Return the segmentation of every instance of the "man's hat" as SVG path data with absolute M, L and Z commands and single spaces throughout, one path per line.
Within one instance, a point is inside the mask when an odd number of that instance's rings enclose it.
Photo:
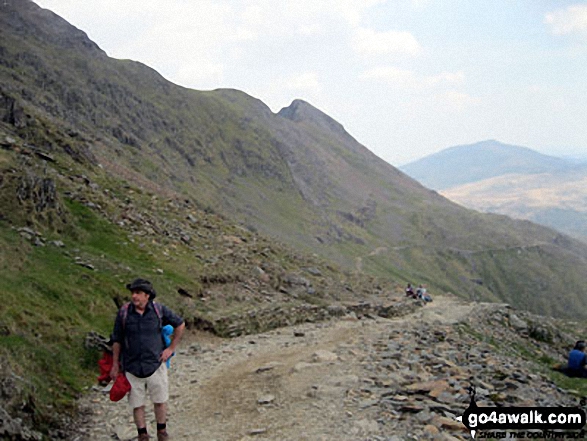
M 129 283 L 125 287 L 131 291 L 139 290 L 144 292 L 149 295 L 151 300 L 156 297 L 156 293 L 151 282 L 144 279 L 138 278 Z

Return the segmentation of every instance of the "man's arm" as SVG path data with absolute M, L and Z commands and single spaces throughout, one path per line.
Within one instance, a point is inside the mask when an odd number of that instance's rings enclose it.
M 168 348 L 165 348 L 161 355 L 161 362 L 165 362 L 172 356 L 179 344 L 181 340 L 185 330 L 185 322 L 183 322 L 175 328 L 174 327 L 174 331 L 173 338 L 171 344 Z
M 110 372 L 110 376 L 114 381 L 118 375 L 119 371 L 119 363 L 121 346 L 119 342 L 114 342 L 112 347 L 113 357 L 113 362 L 112 367 Z

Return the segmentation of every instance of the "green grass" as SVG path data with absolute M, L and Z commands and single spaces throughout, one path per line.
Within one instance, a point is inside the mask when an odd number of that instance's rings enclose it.
M 29 379 L 20 383 L 24 400 L 33 400 L 39 425 L 51 423 L 51 405 L 64 409 L 71 408 L 75 399 L 84 389 L 97 371 L 95 362 L 99 354 L 88 351 L 82 346 L 86 333 L 93 330 L 109 336 L 116 310 L 112 297 L 116 294 L 125 294 L 124 288 L 118 279 L 129 280 L 131 275 L 124 271 L 117 274 L 115 262 L 124 262 L 124 266 L 131 266 L 134 274 L 148 274 L 157 263 L 135 244 L 126 242 L 126 233 L 110 224 L 86 207 L 76 202 L 67 202 L 67 206 L 74 221 L 73 229 L 61 238 L 67 245 L 63 249 L 49 244 L 44 247 L 34 247 L 4 222 L 0 222 L 0 246 L 3 252 L 0 268 L 0 290 L 3 294 L 0 309 L 3 325 L 11 332 L 6 336 L 0 336 L 0 351 L 7 361 L 11 371 L 20 377 Z M 76 264 L 75 256 L 94 263 L 98 270 L 92 271 Z M 171 276 L 170 281 L 183 279 Z

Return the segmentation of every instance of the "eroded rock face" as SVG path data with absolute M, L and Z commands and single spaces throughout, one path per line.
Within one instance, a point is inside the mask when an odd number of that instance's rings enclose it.
M 33 430 L 23 424 L 21 419 L 12 417 L 0 406 L 0 439 L 3 439 L 13 441 L 42 441 L 42 436 L 40 433 Z
M 59 205 L 55 182 L 53 179 L 41 177 L 31 173 L 28 173 L 21 178 L 17 191 L 17 198 L 22 203 L 31 202 L 36 212 L 42 212 L 48 209 L 54 209 L 59 208 Z
M 4 94 L 0 90 L 0 121 L 7 123 L 17 128 L 23 128 L 27 126 L 27 117 L 21 105 L 17 101 L 17 100 Z

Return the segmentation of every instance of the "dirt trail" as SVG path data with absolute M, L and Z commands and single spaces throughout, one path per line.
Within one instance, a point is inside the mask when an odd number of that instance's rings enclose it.
M 172 360 L 170 393 L 169 427 L 174 440 L 347 440 L 366 439 L 370 423 L 344 406 L 350 391 L 360 390 L 365 374 L 368 348 L 378 341 L 385 341 L 393 330 L 425 323 L 452 324 L 469 314 L 474 306 L 450 297 L 436 297 L 434 302 L 405 317 L 391 320 L 382 318 L 359 320 L 350 317 L 317 324 L 313 323 L 277 330 L 263 334 L 227 340 L 205 337 L 200 334 L 189 335 L 182 344 L 182 349 Z M 111 403 L 104 394 L 96 391 L 84 399 L 84 406 L 92 412 L 87 422 L 80 425 L 80 435 L 74 440 L 130 440 L 135 436 L 130 413 L 125 402 Z
M 367 255 L 364 257 L 370 257 L 379 255 L 388 251 L 388 247 L 378 247 Z M 362 272 L 363 268 L 363 257 L 357 257 L 355 260 L 355 265 L 356 269 L 358 272 Z

